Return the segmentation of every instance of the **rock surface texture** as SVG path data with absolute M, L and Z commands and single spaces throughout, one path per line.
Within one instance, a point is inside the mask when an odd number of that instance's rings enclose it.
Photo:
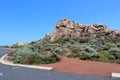
M 28 45 L 30 43 L 28 42 L 18 42 L 20 43 L 16 43 L 15 45 L 20 46 Z
M 61 38 L 76 38 L 88 36 L 98 37 L 99 36 L 104 38 L 106 37 L 110 39 L 120 40 L 120 31 L 116 30 L 112 30 L 107 27 L 106 25 L 100 24 L 94 24 L 86 25 L 74 22 L 75 21 L 70 21 L 70 20 L 66 18 L 62 20 L 61 20 L 57 23 L 56 28 L 52 34 L 46 34 L 46 37 L 44 37 L 52 41 L 53 41 L 57 40 Z

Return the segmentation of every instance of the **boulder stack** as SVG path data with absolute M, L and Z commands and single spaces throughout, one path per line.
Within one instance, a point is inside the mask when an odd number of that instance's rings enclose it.
M 86 36 L 90 36 L 97 37 L 95 36 L 105 37 L 109 37 L 111 39 L 115 39 L 120 40 L 120 31 L 116 30 L 112 30 L 107 27 L 106 25 L 100 24 L 94 24 L 86 25 L 74 22 L 75 21 L 70 21 L 70 20 L 66 18 L 61 20 L 56 24 L 56 28 L 52 34 L 46 34 L 46 37 L 44 37 L 50 40 L 50 41 L 54 41 L 59 39 L 62 38 L 77 38 Z

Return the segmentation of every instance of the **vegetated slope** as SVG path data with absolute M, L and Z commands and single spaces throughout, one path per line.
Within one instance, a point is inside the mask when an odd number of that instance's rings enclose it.
M 45 64 L 52 63 L 60 61 L 60 55 L 69 57 L 82 59 L 85 60 L 91 60 L 100 61 L 111 62 L 120 63 L 120 31 L 116 30 L 112 30 L 107 27 L 106 25 L 98 24 L 85 25 L 77 23 L 73 22 L 75 21 L 69 21 L 68 19 L 65 19 L 61 20 L 57 23 L 56 28 L 52 34 L 47 34 L 44 39 L 39 40 L 31 43 L 23 47 L 17 49 L 14 55 L 13 59 L 15 63 L 32 64 L 39 64 L 37 63 Z M 12 55 L 13 57 L 13 54 Z

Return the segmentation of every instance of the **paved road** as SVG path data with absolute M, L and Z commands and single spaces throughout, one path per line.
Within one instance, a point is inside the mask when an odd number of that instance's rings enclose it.
M 0 80 L 120 80 L 120 79 L 110 78 L 105 78 L 92 76 L 82 75 L 67 73 L 63 73 L 50 71 L 35 69 L 26 68 L 18 67 L 14 67 L 8 66 L 1 64 L 0 65 Z M 8 49 L 0 49 L 0 57 L 3 55 L 8 53 L 12 51 Z

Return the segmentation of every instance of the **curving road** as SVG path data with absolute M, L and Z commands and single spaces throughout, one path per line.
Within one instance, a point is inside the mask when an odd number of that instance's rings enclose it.
M 120 80 L 120 79 L 112 78 L 105 78 L 92 76 L 82 75 L 77 74 L 65 73 L 56 72 L 43 70 L 38 69 L 34 69 L 19 67 L 7 66 L 0 63 L 0 80 Z M 0 57 L 1 57 L 5 54 L 7 54 L 12 51 L 9 49 L 0 49 Z

